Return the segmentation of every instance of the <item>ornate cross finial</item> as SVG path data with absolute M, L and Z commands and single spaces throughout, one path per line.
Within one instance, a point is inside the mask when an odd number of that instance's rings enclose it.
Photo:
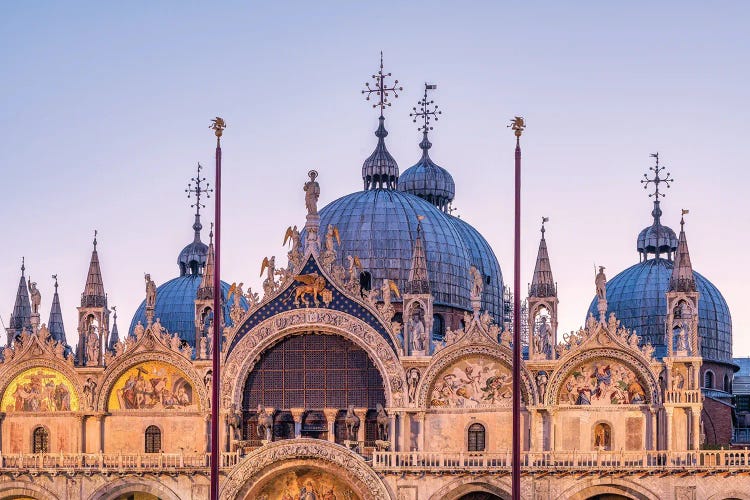
M 659 187 L 659 183 L 664 183 L 668 189 L 674 180 L 668 171 L 665 177 L 661 177 L 661 174 L 666 168 L 659 165 L 659 152 L 649 155 L 655 159 L 655 166 L 649 168 L 654 174 L 653 178 L 649 179 L 648 174 L 644 174 L 644 178 L 640 181 L 643 185 L 643 189 L 647 189 L 649 184 L 653 183 L 654 187 L 654 193 L 649 194 L 649 197 L 655 198 L 655 201 L 659 201 L 659 197 L 665 197 L 664 193 L 660 192 Z
M 200 163 L 197 164 L 197 175 L 191 179 L 185 192 L 187 193 L 187 197 L 190 198 L 193 193 L 196 199 L 195 203 L 191 205 L 191 208 L 196 208 L 196 215 L 199 215 L 201 208 L 205 208 L 205 204 L 201 203 L 201 196 L 205 194 L 206 198 L 210 198 L 210 193 L 212 193 L 213 189 L 209 187 L 209 183 L 207 181 L 203 187 L 202 183 L 206 181 L 206 177 L 201 177 L 201 173 L 202 167 Z
M 383 54 L 381 50 L 380 67 L 378 73 L 372 75 L 372 77 L 375 81 L 374 87 L 371 87 L 369 82 L 365 83 L 366 89 L 361 91 L 361 93 L 366 95 L 366 100 L 369 101 L 372 94 L 378 94 L 378 102 L 374 103 L 372 108 L 380 107 L 380 114 L 382 118 L 384 108 L 391 105 L 388 99 L 392 91 L 394 98 L 398 98 L 397 92 L 403 90 L 403 87 L 398 87 L 398 80 L 394 80 L 393 84 L 389 87 L 385 80 L 386 77 L 391 77 L 392 73 L 383 73 Z
M 427 100 L 427 90 L 435 90 L 438 86 L 435 84 L 429 84 L 425 83 L 424 94 L 422 99 L 418 101 L 419 110 L 417 107 L 413 107 L 413 112 L 408 115 L 413 118 L 415 124 L 420 117 L 423 122 L 417 129 L 426 135 L 433 127 L 429 125 L 431 118 L 438 122 L 438 115 L 442 114 L 442 111 L 438 110 L 438 106 L 436 105 L 430 110 L 430 106 L 434 104 L 434 100 Z

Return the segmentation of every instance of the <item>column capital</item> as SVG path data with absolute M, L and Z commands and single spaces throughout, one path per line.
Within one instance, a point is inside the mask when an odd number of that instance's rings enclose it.
M 323 411 L 327 421 L 332 422 L 330 421 L 335 421 L 335 419 L 339 412 L 339 409 L 333 408 L 324 408 Z
M 292 416 L 295 423 L 301 423 L 302 421 L 302 417 L 304 413 L 306 410 L 303 408 L 292 408 L 289 410 Z

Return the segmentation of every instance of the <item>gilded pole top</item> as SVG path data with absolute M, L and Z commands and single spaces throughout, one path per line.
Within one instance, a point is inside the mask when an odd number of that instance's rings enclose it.
M 209 128 L 213 129 L 217 138 L 221 137 L 224 129 L 226 128 L 226 123 L 223 118 L 217 116 L 211 120 L 211 124 Z
M 513 130 L 516 137 L 520 138 L 522 134 L 526 127 L 524 118 L 519 116 L 515 116 L 510 122 L 509 128 Z

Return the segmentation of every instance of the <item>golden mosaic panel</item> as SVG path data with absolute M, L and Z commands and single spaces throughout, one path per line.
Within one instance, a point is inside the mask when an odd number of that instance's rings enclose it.
M 172 365 L 159 361 L 146 361 L 133 366 L 120 376 L 109 394 L 108 407 L 109 411 L 116 410 L 178 410 L 182 409 L 199 410 L 197 394 L 187 377 L 182 371 Z
M 52 412 L 75 411 L 79 410 L 79 402 L 77 394 L 71 382 L 61 373 L 53 369 L 42 367 L 34 367 L 26 370 L 15 377 L 6 389 L 1 402 L 2 411 L 9 413 L 20 412 Z

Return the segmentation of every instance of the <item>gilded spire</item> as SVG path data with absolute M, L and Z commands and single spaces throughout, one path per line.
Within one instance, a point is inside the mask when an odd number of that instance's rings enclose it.
M 684 215 L 689 214 L 688 210 L 683 209 L 680 223 L 681 227 L 672 274 L 670 280 L 670 291 L 687 292 L 692 292 L 696 291 L 696 284 L 691 263 L 689 251 L 684 228 Z
M 64 345 L 67 345 L 66 337 L 60 303 L 58 292 L 58 282 L 57 275 L 52 275 L 52 279 L 54 279 L 54 293 L 48 322 L 47 324 L 51 339 Z
M 21 334 L 24 329 L 30 332 L 31 328 L 30 318 L 31 316 L 31 307 L 28 289 L 25 274 L 25 259 L 22 258 L 21 274 L 13 310 L 10 317 L 10 322 L 7 330 L 8 338 L 8 345 L 12 344 L 16 336 Z
M 81 296 L 81 307 L 106 307 L 106 295 L 104 289 L 97 249 L 97 237 L 98 231 L 94 231 L 93 249 L 84 290 Z
M 213 298 L 214 282 L 214 278 L 215 256 L 213 240 L 213 223 L 211 223 L 211 230 L 209 234 L 210 242 L 209 241 L 207 259 L 202 278 L 201 283 L 197 291 L 197 296 L 196 298 L 200 300 Z
M 430 283 L 427 268 L 427 264 L 421 225 L 424 216 L 418 216 L 417 234 L 415 239 L 410 271 L 408 280 L 405 291 L 410 294 L 430 294 Z
M 361 91 L 366 97 L 367 102 L 373 95 L 377 96 L 377 101 L 372 108 L 380 107 L 379 126 L 375 133 L 378 138 L 378 142 L 374 151 L 365 161 L 362 168 L 362 175 L 365 190 L 382 188 L 389 189 L 396 189 L 399 173 L 398 165 L 386 148 L 384 140 L 388 133 L 384 125 L 384 109 L 391 106 L 390 98 L 391 94 L 397 99 L 398 92 L 404 89 L 398 86 L 398 80 L 394 80 L 393 84 L 387 84 L 386 78 L 391 77 L 391 73 L 384 73 L 383 66 L 383 56 L 381 51 L 380 67 L 378 72 L 371 77 L 375 80 L 374 86 L 370 86 L 369 82 L 365 84 L 367 88 Z
M 548 217 L 542 217 L 541 236 L 532 282 L 529 292 L 529 297 L 552 297 L 556 296 L 556 286 L 553 277 L 550 264 L 545 236 L 545 229 L 544 224 L 549 221 Z

